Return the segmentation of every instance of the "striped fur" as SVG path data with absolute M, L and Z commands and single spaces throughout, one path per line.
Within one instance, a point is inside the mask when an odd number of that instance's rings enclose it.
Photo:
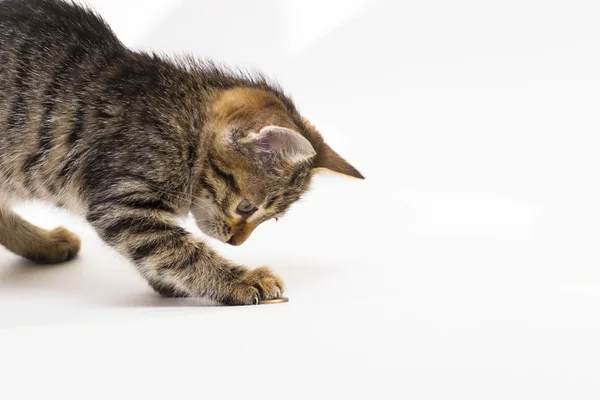
M 0 243 L 13 252 L 39 262 L 61 262 L 73 258 L 80 249 L 79 238 L 62 228 L 49 232 L 31 225 L 9 210 L 12 202 L 24 199 L 42 199 L 83 215 L 104 241 L 129 258 L 156 291 L 167 296 L 203 296 L 227 304 L 250 304 L 282 295 L 284 283 L 267 268 L 251 270 L 222 258 L 201 240 L 177 225 L 177 218 L 192 212 L 203 232 L 225 242 L 238 245 L 244 242 L 256 227 L 268 219 L 280 216 L 307 190 L 312 173 L 324 168 L 362 179 L 361 174 L 328 147 L 314 127 L 300 116 L 291 100 L 265 78 L 233 73 L 207 62 L 168 59 L 127 49 L 98 15 L 81 6 L 59 0 L 0 0 L 0 189 Z M 316 156 L 295 162 L 267 147 L 252 150 L 243 139 L 253 132 L 259 132 L 264 126 L 278 126 L 306 137 L 314 148 Z M 240 211 L 240 204 L 252 205 L 248 210 Z

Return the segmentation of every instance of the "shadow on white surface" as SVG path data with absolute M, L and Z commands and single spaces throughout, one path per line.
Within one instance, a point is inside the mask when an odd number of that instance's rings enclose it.
M 109 271 L 100 272 L 92 270 L 93 266 L 86 263 L 85 258 L 57 265 L 38 265 L 25 260 L 17 259 L 4 265 L 0 269 L 0 298 L 4 296 L 16 299 L 30 297 L 30 299 L 40 303 L 61 299 L 78 307 L 105 307 L 116 308 L 149 307 L 208 306 L 214 304 L 200 299 L 170 299 L 161 297 L 148 287 L 143 280 L 131 279 L 129 285 L 123 278 L 124 274 L 115 274 Z M 122 268 L 133 268 L 124 260 L 120 262 Z M 9 324 L 10 318 L 4 318 L 0 326 Z M 34 319 L 36 314 L 31 315 Z

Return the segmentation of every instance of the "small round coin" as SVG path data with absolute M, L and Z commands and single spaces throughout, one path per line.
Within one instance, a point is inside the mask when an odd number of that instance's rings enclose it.
M 281 298 L 266 300 L 262 300 L 257 303 L 260 305 L 277 304 L 281 303 L 285 303 L 289 301 L 290 300 L 286 297 L 281 297 Z

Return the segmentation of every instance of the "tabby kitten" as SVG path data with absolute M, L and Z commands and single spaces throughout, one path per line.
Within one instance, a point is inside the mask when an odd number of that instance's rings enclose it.
M 191 212 L 202 232 L 231 245 L 241 245 L 258 225 L 267 220 L 280 217 L 307 189 L 312 175 L 322 168 L 358 178 L 363 176 L 324 142 L 317 130 L 300 116 L 291 100 L 264 78 L 229 72 L 210 63 L 187 60 L 176 61 L 127 49 L 100 17 L 86 7 L 59 0 L 0 0 L 0 243 L 13 252 L 39 263 L 59 263 L 75 258 L 80 248 L 80 238 L 62 227 L 49 232 L 27 222 L 10 210 L 10 203 L 24 199 L 42 199 L 83 215 L 105 242 L 130 259 L 153 288 L 164 296 L 205 297 L 226 304 L 251 304 L 283 295 L 284 282 L 268 268 L 248 269 L 224 259 L 203 242 L 180 227 L 176 219 Z

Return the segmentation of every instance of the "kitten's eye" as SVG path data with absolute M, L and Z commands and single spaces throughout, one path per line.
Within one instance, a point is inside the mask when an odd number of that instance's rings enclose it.
M 251 214 L 255 212 L 257 210 L 248 200 L 244 199 L 238 206 L 236 211 L 240 214 Z

